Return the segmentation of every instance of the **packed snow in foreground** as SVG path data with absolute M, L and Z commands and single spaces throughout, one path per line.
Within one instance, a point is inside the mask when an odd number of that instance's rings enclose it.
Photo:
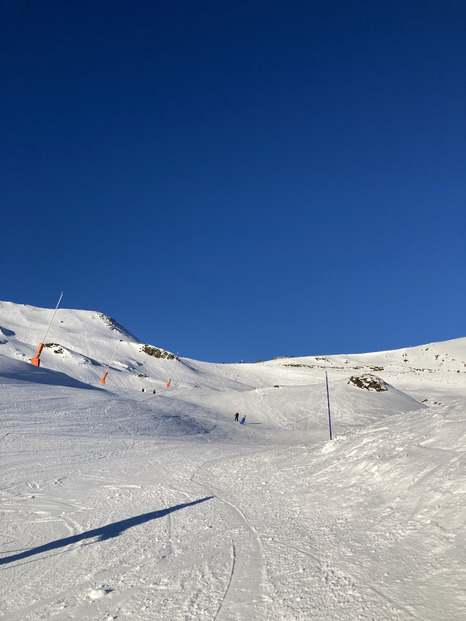
M 260 621 L 305 620 L 463 620 L 466 616 L 466 464 L 466 338 L 401 350 L 369 354 L 289 358 L 254 364 L 210 364 L 177 357 L 142 342 L 104 314 L 59 309 L 37 368 L 30 364 L 53 311 L 0 301 L 0 387 L 2 420 L 1 519 L 1 615 L 6 621 L 135 619 L 140 620 Z M 328 373 L 334 440 L 329 442 L 325 377 Z M 235 412 L 247 417 L 244 426 L 234 420 Z M 99 382 L 108 370 L 105 385 Z

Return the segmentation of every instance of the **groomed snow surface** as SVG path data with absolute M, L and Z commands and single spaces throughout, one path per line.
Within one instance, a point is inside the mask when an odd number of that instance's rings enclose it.
M 0 301 L 1 493 L 1 618 L 6 621 L 67 620 L 198 620 L 202 621 L 363 620 L 462 620 L 466 618 L 466 338 L 394 351 L 352 355 L 287 358 L 253 364 L 215 364 L 174 357 L 162 349 L 148 348 L 112 319 L 94 311 L 58 310 L 37 368 L 30 364 L 53 311 Z M 329 440 L 325 373 L 329 382 L 334 440 Z M 247 418 L 244 426 L 233 420 L 236 412 Z M 108 369 L 105 386 L 99 381 Z

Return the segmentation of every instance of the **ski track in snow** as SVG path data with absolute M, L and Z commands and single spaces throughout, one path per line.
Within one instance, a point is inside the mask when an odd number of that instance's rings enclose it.
M 192 481 L 217 498 L 222 503 L 228 514 L 225 520 L 231 533 L 232 565 L 229 580 L 220 606 L 215 618 L 220 620 L 244 619 L 252 615 L 256 620 L 267 619 L 266 610 L 262 600 L 263 582 L 263 574 L 262 547 L 260 539 L 256 531 L 239 507 L 235 505 L 232 501 L 222 497 L 222 491 L 216 488 L 209 482 L 208 484 L 199 482 L 195 477 L 191 477 Z

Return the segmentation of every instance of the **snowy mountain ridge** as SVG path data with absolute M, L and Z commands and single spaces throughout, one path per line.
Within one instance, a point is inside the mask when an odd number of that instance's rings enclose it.
M 289 369 L 288 377 L 290 382 L 295 383 L 309 378 L 311 372 L 320 374 L 324 371 L 351 373 L 358 371 L 366 373 L 385 374 L 392 378 L 415 374 L 419 380 L 454 383 L 466 375 L 466 337 L 443 342 L 395 350 L 360 354 L 292 357 L 284 357 L 270 361 L 239 365 L 207 363 L 188 359 L 177 360 L 175 355 L 165 350 L 144 343 L 109 316 L 99 312 L 59 309 L 48 336 L 46 346 L 41 356 L 42 364 L 52 369 L 67 373 L 81 381 L 97 383 L 101 370 L 106 368 L 114 355 L 113 365 L 118 377 L 117 386 L 138 387 L 142 384 L 133 378 L 143 374 L 150 385 L 165 381 L 173 374 L 182 380 L 198 382 L 199 376 L 194 371 L 217 375 L 219 367 L 248 369 L 253 384 L 259 384 L 274 373 L 270 369 Z M 0 301 L 0 354 L 26 361 L 33 357 L 52 315 L 52 310 Z M 82 365 L 91 365 L 98 368 L 84 371 L 78 368 Z M 454 372 L 461 377 L 455 379 Z

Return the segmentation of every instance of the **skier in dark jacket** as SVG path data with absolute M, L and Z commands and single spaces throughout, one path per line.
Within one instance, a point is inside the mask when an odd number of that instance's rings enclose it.
M 238 421 L 239 417 L 239 413 L 238 411 L 235 415 L 235 421 Z

